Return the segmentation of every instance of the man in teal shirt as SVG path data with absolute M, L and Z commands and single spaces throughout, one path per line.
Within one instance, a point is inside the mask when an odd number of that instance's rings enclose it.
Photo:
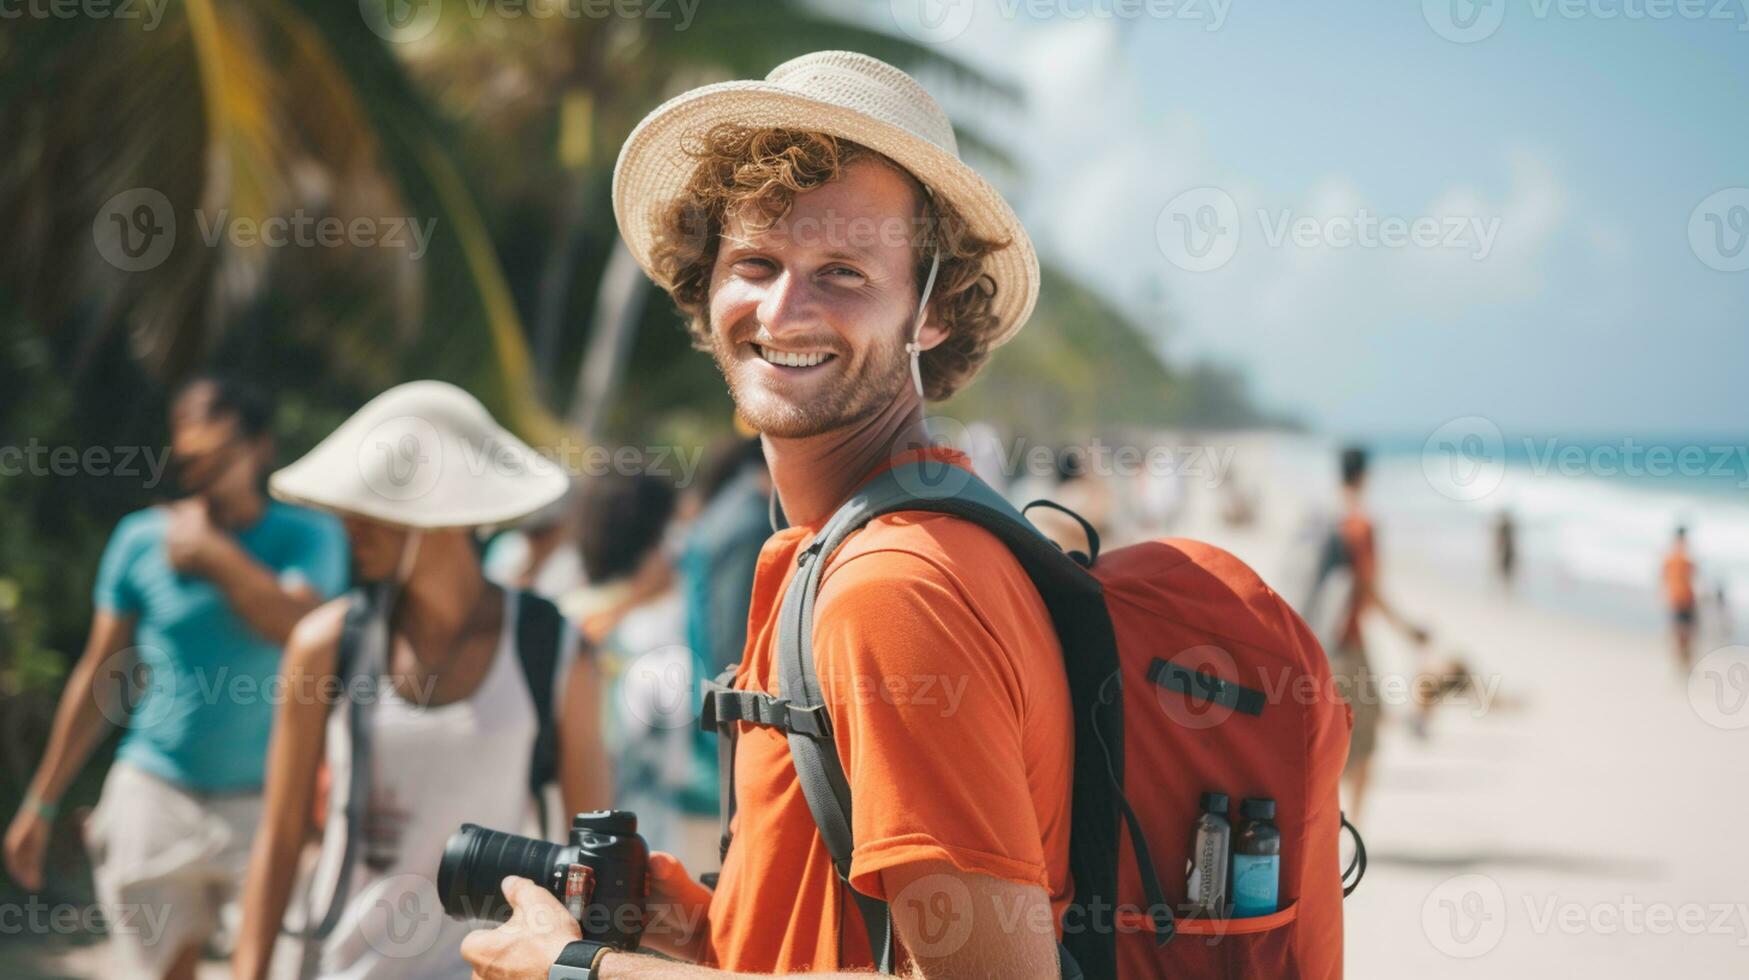
M 347 558 L 343 533 L 334 518 L 269 500 L 262 492 L 262 476 L 272 461 L 271 404 L 251 387 L 229 379 L 201 378 L 182 388 L 171 406 L 172 453 L 187 497 L 127 515 L 113 533 L 98 568 L 91 635 L 62 695 L 47 749 L 22 806 L 6 835 L 6 863 L 13 876 L 30 889 L 40 887 L 43 855 L 61 796 L 113 723 L 128 726 L 86 832 L 100 900 L 107 907 L 114 954 L 129 975 L 192 979 L 202 946 L 218 928 L 221 909 L 233 900 L 259 814 L 263 768 L 274 706 L 281 648 L 296 620 L 346 586 Z M 168 909 L 168 917 L 138 913 Z

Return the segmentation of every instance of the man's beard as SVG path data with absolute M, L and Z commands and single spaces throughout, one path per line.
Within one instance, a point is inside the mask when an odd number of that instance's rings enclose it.
M 734 357 L 741 342 L 726 339 L 712 331 L 712 354 L 729 387 L 731 396 L 743 419 L 760 433 L 780 438 L 805 438 L 856 425 L 890 405 L 911 383 L 909 357 L 900 338 L 870 351 L 855 373 L 846 373 L 836 383 L 826 386 L 805 405 L 785 401 L 768 391 L 763 396 L 746 390 L 738 379 L 739 365 Z M 848 352 L 836 350 L 836 360 L 848 364 Z

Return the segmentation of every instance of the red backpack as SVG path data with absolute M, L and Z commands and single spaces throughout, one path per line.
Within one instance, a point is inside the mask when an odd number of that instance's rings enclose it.
M 1070 860 L 1075 899 L 1063 918 L 1064 974 L 1092 978 L 1207 977 L 1336 978 L 1342 973 L 1344 871 L 1337 851 L 1344 826 L 1337 793 L 1353 715 L 1333 685 L 1325 654 L 1300 617 L 1244 564 L 1219 548 L 1180 539 L 1145 542 L 1101 556 L 1093 528 L 1088 527 L 1089 553 L 1063 553 L 996 492 L 961 467 L 928 460 L 896 466 L 876 476 L 836 512 L 805 551 L 779 612 L 780 697 L 731 689 L 734 668 L 706 686 L 701 725 L 730 740 L 740 721 L 785 730 L 804 795 L 841 878 L 848 879 L 852 847 L 848 782 L 838 759 L 812 656 L 813 609 L 826 563 L 844 540 L 876 516 L 899 511 L 938 511 L 978 523 L 1008 546 L 1039 590 L 1059 636 L 1076 721 Z M 1281 846 L 1277 913 L 1253 918 L 1186 918 L 1186 870 L 1203 792 L 1274 799 Z M 882 973 L 894 968 L 890 916 L 885 903 L 852 890 Z M 732 766 L 723 766 L 724 835 L 733 812 Z M 1355 880 L 1365 867 L 1358 835 Z

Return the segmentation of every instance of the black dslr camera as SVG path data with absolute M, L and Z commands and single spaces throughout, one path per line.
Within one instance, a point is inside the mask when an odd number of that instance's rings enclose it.
M 513 875 L 529 878 L 556 896 L 582 927 L 585 938 L 626 951 L 636 951 L 644 928 L 648 847 L 638 832 L 635 813 L 609 810 L 580 813 L 574 817 L 568 846 L 465 824 L 447 842 L 437 875 L 437 887 L 444 910 L 451 918 L 507 921 L 512 912 L 501 891 L 502 879 Z

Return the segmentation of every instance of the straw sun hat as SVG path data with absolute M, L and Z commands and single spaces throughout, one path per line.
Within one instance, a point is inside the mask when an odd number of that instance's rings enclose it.
M 620 231 L 630 251 L 647 274 L 653 274 L 651 258 L 660 212 L 682 193 L 698 162 L 684 152 L 684 141 L 722 123 L 826 133 L 870 148 L 897 162 L 939 197 L 951 202 L 979 237 L 1012 243 L 985 259 L 985 270 L 997 284 L 993 312 L 1000 323 L 992 347 L 1010 339 L 1026 321 L 1036 301 L 1039 282 L 1038 261 L 1026 231 L 998 192 L 960 159 L 951 123 L 937 102 L 908 74 L 875 58 L 851 52 L 826 50 L 781 63 L 761 81 L 732 81 L 703 86 L 669 100 L 647 115 L 623 144 L 613 175 L 613 204 Z
M 417 530 L 469 528 L 512 523 L 551 504 L 566 493 L 570 480 L 557 462 L 539 454 L 499 425 L 475 398 L 454 385 L 437 381 L 417 381 L 398 385 L 372 399 L 306 455 L 269 477 L 269 490 L 276 499 Z

